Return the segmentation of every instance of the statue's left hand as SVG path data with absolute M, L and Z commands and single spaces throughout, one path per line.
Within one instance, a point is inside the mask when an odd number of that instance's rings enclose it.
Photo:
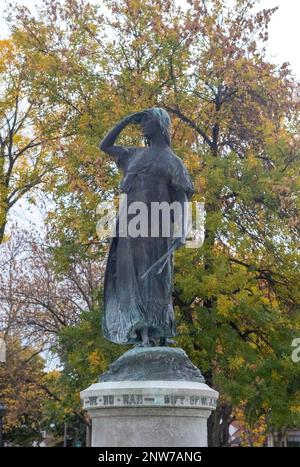
M 145 115 L 145 112 L 143 111 L 139 112 L 137 112 L 132 114 L 127 117 L 129 121 L 129 123 L 134 124 L 140 124 Z

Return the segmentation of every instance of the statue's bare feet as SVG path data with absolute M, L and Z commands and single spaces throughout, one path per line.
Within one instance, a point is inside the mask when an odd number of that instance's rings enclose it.
M 159 346 L 166 346 L 171 345 L 177 343 L 173 340 L 165 337 L 161 337 L 159 342 Z
M 148 328 L 146 327 L 140 330 L 140 335 L 141 341 L 136 344 L 135 347 L 152 347 L 154 344 L 153 340 L 150 340 L 149 337 L 148 332 Z
M 138 342 L 140 343 L 135 344 L 135 347 L 141 348 L 144 347 L 142 348 L 147 347 L 152 347 L 152 344 L 150 342 L 146 343 L 142 342 Z

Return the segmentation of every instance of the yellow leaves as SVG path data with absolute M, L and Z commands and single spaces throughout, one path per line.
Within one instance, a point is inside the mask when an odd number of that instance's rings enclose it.
M 71 407 L 64 406 L 63 408 L 63 412 L 66 417 L 72 415 L 74 412 L 73 408 Z
M 97 23 L 96 25 L 94 22 L 90 21 L 85 24 L 85 25 L 88 30 L 94 34 L 96 34 L 98 29 Z
M 269 409 L 270 407 L 270 405 L 269 401 L 263 401 L 262 403 L 262 407 L 266 413 Z
M 0 85 L 1 90 L 0 105 L 1 142 L 0 173 L 0 243 L 10 207 L 22 197 L 41 182 L 49 169 L 49 173 L 53 167 L 53 161 L 52 157 L 56 147 L 54 141 L 58 142 L 57 133 L 62 126 L 62 122 L 52 128 L 49 119 L 45 123 L 42 91 L 36 92 L 35 85 L 29 80 L 32 79 L 30 67 L 31 59 L 26 55 L 26 51 L 22 49 L 11 40 L 0 40 Z M 45 57 L 45 68 L 48 68 L 47 61 L 53 62 L 54 58 Z M 52 119 L 55 112 L 49 111 Z
M 53 370 L 48 371 L 45 375 L 46 380 L 58 380 L 61 374 L 62 373 L 58 370 L 55 369 Z
M 232 370 L 237 370 L 243 366 L 245 362 L 245 361 L 244 357 L 240 356 L 235 356 L 237 357 L 233 357 L 229 358 L 229 368 Z
M 289 408 L 291 412 L 295 413 L 296 414 L 300 414 L 300 404 L 296 405 L 294 405 Z
M 295 394 L 295 398 L 296 404 L 295 402 L 289 405 L 289 409 L 293 414 L 300 415 L 300 391 L 297 391 Z
M 36 350 L 28 348 L 22 348 L 19 342 L 16 339 L 10 338 L 7 341 L 7 360 L 6 364 L 0 366 L 0 383 L 1 401 L 8 407 L 8 414 L 5 421 L 5 431 L 20 427 L 22 424 L 24 417 L 29 417 L 32 419 L 39 419 L 41 415 L 41 406 L 42 402 L 45 398 L 45 393 L 41 386 L 44 381 L 43 362 L 41 358 L 35 355 Z
M 225 317 L 229 317 L 232 310 L 232 303 L 229 297 L 227 297 L 229 296 L 219 295 L 217 299 L 217 313 L 222 316 Z
M 194 184 L 196 192 L 202 195 L 205 195 L 207 184 L 206 178 L 203 176 L 200 175 L 196 177 Z
M 274 137 L 276 140 L 277 136 L 276 137 L 277 133 L 278 130 L 273 122 L 269 119 L 265 118 L 263 122 L 262 123 L 262 131 L 265 141 L 266 144 L 272 144 L 273 141 L 274 143 Z
M 52 71 L 55 66 L 57 62 L 56 61 L 51 55 L 39 54 L 40 55 L 35 58 L 39 61 L 39 66 L 40 72 L 42 72 L 47 73 Z
M 9 39 L 0 39 L 0 55 L 1 59 L 2 57 L 3 52 L 9 50 L 13 50 L 13 44 L 11 40 Z
M 7 198 L 8 191 L 7 187 L 0 183 L 0 226 L 5 224 L 6 220 L 7 213 L 8 209 Z
M 211 274 L 205 276 L 202 281 L 202 286 L 205 291 L 207 297 L 210 297 L 216 295 L 219 289 L 219 284 L 217 276 L 213 274 Z
M 224 349 L 222 345 L 220 344 L 222 343 L 217 343 L 215 347 L 215 350 L 216 354 L 222 355 L 223 353 L 224 355 Z
M 84 133 L 89 130 L 89 128 L 94 122 L 94 116 L 88 113 L 84 113 L 80 118 L 78 124 L 79 130 L 80 130 Z
M 253 153 L 249 153 L 247 157 L 247 165 L 250 169 L 254 169 L 259 166 L 259 162 L 258 160 Z
M 70 186 L 71 190 L 77 190 L 82 193 L 85 193 L 88 189 L 86 183 L 80 178 L 72 178 L 70 181 Z
M 265 416 L 261 416 L 253 423 L 249 423 L 246 418 L 244 409 L 246 405 L 246 402 L 244 402 L 234 410 L 235 426 L 238 429 L 236 433 L 239 438 L 241 442 L 241 446 L 246 447 L 260 447 L 264 445 L 266 437 L 267 429 L 266 419 Z
M 271 378 L 274 380 L 277 380 L 278 381 L 282 379 L 282 378 L 278 373 L 276 370 L 272 370 L 271 374 Z
M 181 335 L 188 335 L 189 329 L 187 324 L 183 322 L 181 322 L 178 326 L 178 334 Z
M 99 350 L 95 350 L 88 355 L 88 360 L 90 365 L 96 369 L 100 370 L 98 371 L 103 371 L 105 367 L 106 363 L 104 358 L 102 354 L 101 354 Z
M 15 48 L 13 43 L 11 40 L 7 39 L 3 39 L 1 40 L 0 41 L 0 73 L 3 73 L 7 69 L 14 57 L 15 52 Z
M 3 244 L 10 241 L 11 237 L 11 235 L 9 234 L 4 234 L 3 238 L 2 239 L 2 244 Z M 0 225 L 1 223 L 1 211 L 0 213 Z
M 203 163 L 199 157 L 199 155 L 195 153 L 193 153 L 187 152 L 189 153 L 185 153 L 183 158 L 184 160 L 184 162 L 188 170 L 191 174 L 196 173 L 194 174 L 198 174 L 201 169 L 202 163 Z

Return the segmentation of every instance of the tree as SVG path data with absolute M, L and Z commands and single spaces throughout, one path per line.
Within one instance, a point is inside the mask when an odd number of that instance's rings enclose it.
M 30 202 L 34 202 L 33 189 L 50 180 L 55 170 L 55 162 L 52 156 L 59 153 L 58 138 L 64 138 L 64 129 L 61 123 L 62 116 L 59 110 L 50 102 L 46 102 L 43 96 L 35 91 L 29 84 L 27 76 L 31 74 L 28 58 L 12 39 L 0 40 L 0 85 L 1 89 L 0 120 L 0 244 L 3 240 L 9 212 L 24 195 Z
M 46 372 L 40 382 L 18 374 L 22 387 L 17 395 L 18 404 L 22 404 L 22 393 L 28 386 L 28 391 L 32 391 L 31 384 L 46 394 L 35 398 L 36 405 L 34 409 L 40 411 L 40 422 L 36 431 L 32 432 L 32 436 L 41 435 L 38 430 L 45 429 L 54 436 L 56 443 L 61 444 L 65 424 L 67 424 L 69 441 L 84 443 L 85 431 L 90 425 L 90 420 L 82 410 L 79 392 L 91 382 L 96 382 L 99 374 L 106 370 L 109 363 L 119 356 L 123 349 L 104 340 L 100 332 L 99 314 L 101 310 L 101 294 L 99 286 L 103 272 L 103 264 L 91 259 L 87 260 L 77 257 L 77 261 L 66 270 L 53 260 L 53 246 L 45 239 L 37 238 L 36 233 L 15 231 L 13 237 L 3 245 L 0 260 L 1 267 L 0 298 L 1 302 L 0 321 L 0 329 L 8 342 L 17 336 L 19 340 L 27 343 L 28 351 L 18 347 L 18 365 L 23 365 L 21 355 L 30 353 L 30 346 L 35 346 L 34 355 L 35 359 L 43 352 L 47 352 L 48 357 L 59 358 L 61 369 Z M 10 442 L 22 444 L 21 438 L 29 428 L 28 414 L 22 415 L 18 408 L 13 417 L 14 427 L 10 433 Z M 18 384 L 14 370 L 12 382 L 3 385 L 3 396 L 5 400 L 10 395 L 14 398 L 12 387 Z M 13 368 L 11 357 L 6 364 Z M 23 442 L 28 444 L 33 440 L 29 438 Z M 32 408 L 29 401 L 29 413 Z M 22 420 L 26 418 L 26 424 Z
M 252 424 L 249 423 L 246 418 L 242 406 L 235 409 L 235 415 L 234 413 L 236 419 L 235 426 L 237 428 L 237 432 L 235 434 L 235 438 L 238 437 L 239 442 L 240 446 L 245 447 L 262 447 L 266 444 L 267 427 L 264 415 L 260 417 Z
M 63 142 L 65 157 L 60 159 L 60 175 L 50 187 L 58 208 L 48 218 L 58 245 L 56 257 L 61 268 L 67 270 L 78 257 L 102 258 L 105 243 L 97 250 L 95 227 L 95 209 L 98 202 L 117 193 L 117 176 L 112 164 L 104 157 L 99 158 L 96 146 L 110 122 L 130 112 L 154 105 L 163 106 L 173 114 L 173 147 L 185 161 L 194 178 L 197 200 L 205 200 L 206 209 L 205 242 L 199 250 L 180 250 L 176 256 L 175 273 L 175 299 L 180 334 L 178 342 L 203 371 L 208 383 L 221 392 L 220 402 L 209 423 L 210 445 L 226 445 L 233 406 L 244 404 L 246 416 L 250 419 L 265 416 L 269 427 L 278 427 L 286 418 L 290 424 L 298 423 L 299 394 L 297 389 L 299 370 L 290 357 L 292 339 L 299 330 L 299 255 L 297 247 L 299 235 L 299 141 L 296 137 L 298 122 L 292 97 L 292 81 L 287 64 L 277 67 L 268 62 L 264 54 L 268 25 L 274 9 L 253 13 L 254 0 L 237 0 L 231 9 L 222 1 L 202 2 L 191 0 L 184 10 L 171 1 L 147 0 L 106 1 L 107 15 L 85 1 L 45 2 L 37 19 L 24 9 L 19 10 L 14 26 L 14 39 L 28 56 L 34 57 L 32 86 L 64 111 L 68 128 L 77 135 Z M 129 144 L 136 140 L 136 134 L 127 135 L 122 140 Z M 52 64 L 43 72 L 44 62 Z
M 103 278 L 104 266 L 102 262 L 88 258 L 76 257 L 67 271 L 64 266 L 64 260 L 61 255 L 62 264 L 60 264 L 56 255 L 58 255 L 57 246 L 46 238 L 39 237 L 36 231 L 15 230 L 13 237 L 2 246 L 0 258 L 1 271 L 0 276 L 0 298 L 1 302 L 0 321 L 0 328 L 5 335 L 13 333 L 43 351 L 55 344 L 57 336 L 61 330 L 74 326 L 79 323 L 84 313 L 101 309 L 101 292 L 98 287 Z
M 20 446 L 32 446 L 34 442 L 38 443 L 42 440 L 41 427 L 42 405 L 45 400 L 46 394 L 44 388 L 44 362 L 36 350 L 27 346 L 22 346 L 19 339 L 11 336 L 6 338 L 7 350 L 7 362 L 0 365 L 0 398 L 2 403 L 4 403 L 8 410 L 4 426 L 4 439 L 9 445 Z
M 80 391 L 98 380 L 99 375 L 108 369 L 108 364 L 120 356 L 124 349 L 105 340 L 99 330 L 99 308 L 82 313 L 80 321 L 75 326 L 66 327 L 59 332 L 54 350 L 61 360 L 62 371 L 48 374 L 47 385 L 50 391 L 56 395 L 55 399 L 48 400 L 44 407 L 44 421 L 47 431 L 55 420 L 55 432 L 60 435 L 63 431 L 62 426 L 65 422 L 69 428 L 69 436 L 73 437 L 73 442 L 79 441 L 83 444 L 88 442 L 88 433 L 91 425 L 91 421 L 87 413 L 82 411 L 82 404 L 80 400 Z M 70 433 L 71 426 L 76 426 L 77 433 Z

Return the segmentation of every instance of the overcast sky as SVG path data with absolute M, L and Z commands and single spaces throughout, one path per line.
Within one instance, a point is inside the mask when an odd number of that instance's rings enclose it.
M 267 8 L 279 6 L 279 10 L 274 15 L 270 25 L 270 37 L 268 49 L 268 57 L 275 63 L 289 62 L 294 73 L 300 80 L 300 56 L 299 52 L 300 36 L 300 29 L 299 25 L 300 13 L 300 0 L 260 0 L 261 8 Z M 0 0 L 0 38 L 8 36 L 8 31 L 3 15 L 6 1 Z M 42 2 L 39 0 L 8 0 L 13 4 L 24 4 L 31 7 Z

